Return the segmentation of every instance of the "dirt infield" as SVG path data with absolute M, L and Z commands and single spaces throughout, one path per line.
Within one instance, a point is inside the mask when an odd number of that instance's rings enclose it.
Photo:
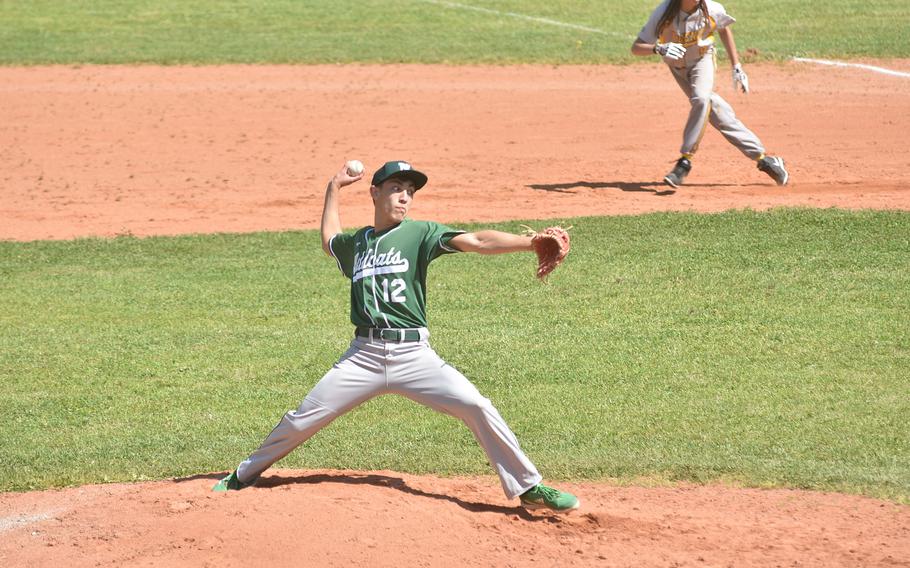
M 676 157 L 687 104 L 666 70 L 656 65 L 625 67 L 445 67 L 441 66 L 315 67 L 70 67 L 0 69 L 0 239 L 23 240 L 316 228 L 326 179 L 349 157 L 363 160 L 369 172 L 387 159 L 410 159 L 430 176 L 430 184 L 417 195 L 412 216 L 451 222 L 623 214 L 670 210 L 712 211 L 783 206 L 910 209 L 910 159 L 906 141 L 910 123 L 910 80 L 853 70 L 793 64 L 748 66 L 753 94 L 735 95 L 723 70 L 718 88 L 771 151 L 788 159 L 793 184 L 780 189 L 713 131 L 708 131 L 687 185 L 672 193 L 658 183 Z M 0 566 L 910 566 L 910 507 L 854 496 L 799 491 L 738 489 L 724 486 L 628 487 L 589 483 L 560 484 L 580 495 L 583 510 L 567 517 L 527 513 L 505 500 L 494 477 L 444 479 L 398 473 L 273 470 L 259 487 L 227 495 L 210 493 L 216 474 L 156 483 L 91 486 L 56 491 L 0 494 Z M 341 214 L 346 227 L 371 223 L 364 183 L 345 192 Z M 886 66 L 908 72 L 910 62 L 896 61 Z
M 658 64 L 628 67 L 434 67 L 412 66 L 348 67 L 112 67 L 0 69 L 0 178 L 4 190 L 0 211 L 0 240 L 63 239 L 87 235 L 208 233 L 313 228 L 318 224 L 325 182 L 348 157 L 362 159 L 369 173 L 387 159 L 409 159 L 430 175 L 430 183 L 415 203 L 413 216 L 450 222 L 636 213 L 660 210 L 710 211 L 795 205 L 910 209 L 910 160 L 906 140 L 910 114 L 910 80 L 849 69 L 817 68 L 802 64 L 750 66 L 752 94 L 734 94 L 726 72 L 721 72 L 718 89 L 772 152 L 784 156 L 792 169 L 792 186 L 779 189 L 715 131 L 707 132 L 687 186 L 668 195 L 658 183 L 677 156 L 688 103 L 665 69 Z M 346 226 L 371 223 L 365 182 L 346 192 L 342 213 Z M 908 62 L 888 62 L 891 67 L 908 69 Z

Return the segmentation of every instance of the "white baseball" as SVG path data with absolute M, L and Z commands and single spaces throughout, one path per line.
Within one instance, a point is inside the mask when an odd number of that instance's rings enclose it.
M 358 160 L 348 160 L 346 164 L 347 173 L 352 176 L 356 176 L 360 174 L 364 171 L 364 165 Z

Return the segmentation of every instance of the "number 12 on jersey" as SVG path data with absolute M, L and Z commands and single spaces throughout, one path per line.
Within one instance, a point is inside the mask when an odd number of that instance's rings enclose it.
M 402 303 L 407 302 L 404 293 L 406 287 L 406 282 L 402 279 L 397 279 L 391 280 L 391 285 L 389 279 L 382 279 L 382 296 L 384 302 Z

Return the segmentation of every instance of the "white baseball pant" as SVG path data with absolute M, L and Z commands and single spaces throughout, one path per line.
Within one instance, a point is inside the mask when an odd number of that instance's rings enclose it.
M 240 482 L 248 483 L 338 417 L 374 397 L 385 394 L 402 395 L 437 411 L 460 419 L 472 431 L 498 475 L 507 498 L 515 498 L 542 481 L 542 477 L 521 449 L 515 436 L 490 401 L 481 395 L 474 385 L 458 371 L 443 361 L 429 345 L 429 332 L 424 327 L 420 331 L 421 341 L 400 342 L 355 338 L 347 351 L 313 388 L 297 409 L 287 412 L 259 447 L 237 467 L 237 475 Z
M 721 96 L 714 92 L 716 65 L 716 59 L 713 53 L 708 53 L 689 66 L 680 68 L 670 67 L 672 73 L 680 87 L 689 98 L 691 107 L 683 135 L 683 142 L 680 153 L 691 157 L 697 150 L 708 122 L 713 126 L 732 144 L 748 157 L 754 160 L 759 159 L 764 153 L 764 148 L 758 137 L 737 118 L 733 109 Z

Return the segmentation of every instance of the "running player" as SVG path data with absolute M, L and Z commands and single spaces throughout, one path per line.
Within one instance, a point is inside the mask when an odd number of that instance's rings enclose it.
M 542 476 L 520 448 L 518 441 L 492 404 L 457 370 L 443 361 L 430 346 L 426 315 L 426 274 L 429 263 L 441 255 L 459 252 L 495 254 L 533 250 L 530 237 L 490 230 L 467 233 L 433 222 L 406 219 L 416 191 L 425 185 L 428 177 L 403 161 L 389 161 L 373 174 L 370 192 L 374 205 L 374 225 L 351 233 L 342 233 L 338 206 L 340 189 L 363 178 L 363 172 L 353 177 L 344 166 L 328 183 L 321 225 L 323 250 L 335 259 L 342 273 L 350 280 L 350 317 L 356 332 L 348 350 L 312 389 L 296 410 L 288 411 L 255 452 L 212 489 L 219 491 L 242 489 L 254 483 L 264 471 L 338 417 L 377 395 L 399 394 L 435 410 L 462 420 L 479 442 L 500 479 L 505 494 L 510 499 L 518 497 L 525 508 L 544 508 L 559 512 L 575 509 L 580 505 L 576 497 L 541 484 Z
M 660 54 L 668 65 L 676 81 L 689 98 L 691 109 L 684 131 L 680 157 L 672 170 L 663 180 L 674 188 L 682 184 L 692 167 L 692 161 L 709 121 L 725 138 L 748 157 L 756 161 L 758 169 L 766 173 L 779 185 L 786 185 L 790 176 L 781 157 L 765 156 L 765 149 L 758 137 L 737 118 L 731 106 L 713 90 L 716 67 L 715 30 L 723 42 L 733 67 L 734 88 L 749 93 L 748 78 L 741 65 L 730 25 L 735 22 L 722 5 L 711 0 L 664 0 L 653 12 L 632 46 L 631 53 L 642 56 Z

